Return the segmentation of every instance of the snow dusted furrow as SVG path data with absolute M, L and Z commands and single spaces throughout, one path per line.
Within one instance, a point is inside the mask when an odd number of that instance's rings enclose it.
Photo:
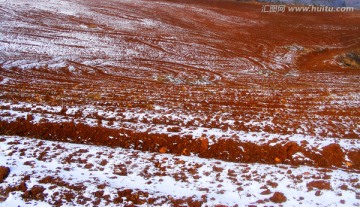
M 55 205 L 70 206 L 79 204 L 86 205 L 107 205 L 109 201 L 123 200 L 122 206 L 131 203 L 141 206 L 147 206 L 146 202 L 152 201 L 151 205 L 173 206 L 175 202 L 183 205 L 200 204 L 212 206 L 219 204 L 230 206 L 236 205 L 240 206 L 253 205 L 262 206 L 275 205 L 276 199 L 272 196 L 276 192 L 282 193 L 287 199 L 282 205 L 291 206 L 331 206 L 343 204 L 350 206 L 359 204 L 357 191 L 360 174 L 341 170 L 290 166 L 231 163 L 194 157 L 178 156 L 163 154 L 146 153 L 134 150 L 116 149 L 111 148 L 43 141 L 28 138 L 1 136 L 0 161 L 10 168 L 10 175 L 0 186 L 1 192 L 6 192 L 10 195 L 0 206 L 8 206 L 17 205 L 17 197 L 31 196 L 27 192 L 39 186 L 43 187 L 41 193 L 32 201 L 21 206 L 42 205 L 40 206 Z M 23 185 L 24 192 L 18 191 L 11 191 L 18 185 Z M 108 206 L 117 206 L 116 203 Z
M 0 60 L 3 68 L 19 68 L 28 69 L 49 67 L 55 69 L 73 67 L 73 62 L 89 67 L 100 66 L 108 66 L 129 69 L 139 60 L 149 60 L 152 66 L 159 62 L 184 65 L 199 65 L 196 69 L 203 70 L 210 75 L 212 69 L 221 67 L 232 68 L 240 67 L 247 70 L 252 67 L 246 57 L 239 57 L 231 55 L 223 61 L 218 61 L 219 55 L 226 51 L 218 50 L 216 46 L 209 43 L 205 43 L 199 38 L 194 39 L 190 32 L 191 28 L 182 28 L 165 19 L 158 19 L 148 12 L 160 6 L 164 16 L 173 10 L 173 12 L 186 11 L 195 17 L 212 15 L 217 17 L 219 23 L 223 24 L 230 21 L 228 16 L 209 10 L 205 10 L 194 7 L 173 3 L 164 4 L 160 3 L 143 1 L 108 1 L 100 7 L 94 2 L 70 0 L 57 1 L 53 0 L 45 0 L 33 2 L 18 0 L 4 3 L 0 12 L 4 14 L 1 23 L 1 33 L 0 46 L 2 55 Z M 245 26 L 249 24 L 247 19 L 232 17 L 233 24 Z M 178 19 L 186 24 L 202 24 L 202 22 L 193 22 L 188 18 Z M 210 42 L 214 40 L 218 44 L 223 44 L 209 35 L 207 38 Z M 142 74 L 142 70 L 131 72 L 145 77 L 149 74 Z M 168 36 L 169 33 L 174 34 L 184 34 L 181 36 Z M 145 65 L 143 66 L 148 70 L 157 69 Z M 172 69 L 178 73 L 177 65 L 174 65 Z M 143 37 L 136 34 L 140 32 L 144 32 Z M 130 61 L 131 65 L 124 63 L 124 61 Z M 129 75 L 123 72 L 122 75 Z M 251 72 L 256 72 L 256 68 Z
M 125 129 L 132 130 L 136 132 L 142 132 L 164 134 L 172 136 L 176 135 L 181 136 L 190 136 L 197 139 L 204 136 L 211 138 L 209 144 L 215 143 L 220 139 L 226 137 L 232 138 L 244 142 L 249 142 L 261 145 L 270 143 L 273 145 L 290 142 L 294 142 L 300 145 L 306 141 L 306 148 L 311 149 L 315 148 L 320 149 L 332 143 L 338 144 L 345 150 L 360 150 L 360 139 L 344 139 L 333 137 L 325 137 L 300 134 L 283 135 L 265 132 L 247 132 L 236 130 L 232 130 L 231 127 L 235 121 L 222 118 L 222 123 L 230 123 L 230 129 L 224 130 L 215 127 L 211 128 L 195 123 L 189 127 L 186 124 L 195 120 L 203 120 L 207 118 L 201 116 L 189 115 L 180 112 L 174 113 L 169 113 L 167 108 L 155 106 L 153 110 L 136 110 L 121 112 L 117 112 L 104 109 L 102 107 L 88 106 L 84 106 L 64 108 L 60 106 L 49 106 L 21 103 L 14 104 L 6 103 L 0 103 L 0 105 L 3 109 L 0 113 L 2 121 L 13 122 L 20 119 L 27 119 L 31 116 L 30 122 L 34 124 L 43 122 L 56 123 L 67 123 L 72 122 L 79 123 L 83 123 L 90 126 L 99 126 L 111 129 Z M 160 119 L 165 116 L 170 120 L 181 125 L 162 123 L 154 124 L 154 120 Z M 253 124 L 262 124 L 254 122 Z M 82 114 L 80 118 L 78 114 Z M 144 119 L 148 119 L 145 123 Z M 266 124 L 272 124 L 271 122 Z

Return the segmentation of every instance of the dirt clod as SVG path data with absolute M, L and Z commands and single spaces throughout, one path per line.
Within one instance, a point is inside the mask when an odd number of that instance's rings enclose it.
M 323 193 L 319 190 L 315 192 L 315 196 L 321 196 L 322 194 Z
M 271 191 L 268 189 L 260 193 L 262 195 L 267 195 L 271 194 Z
M 113 173 L 117 175 L 123 176 L 127 176 L 128 173 L 127 168 L 125 164 L 119 164 L 114 166 L 114 170 Z
M 279 192 L 275 192 L 271 198 L 270 196 L 270 201 L 274 202 L 275 203 L 282 203 L 287 201 L 287 199 L 283 193 Z
M 322 153 L 323 157 L 325 160 L 325 166 L 333 166 L 331 165 L 337 166 L 341 166 L 344 162 L 345 160 L 344 153 L 342 150 L 340 145 L 338 144 L 331 144 L 323 148 Z
M 1 183 L 7 178 L 10 173 L 10 169 L 9 167 L 1 166 L 0 167 L 0 183 Z
M 209 144 L 209 140 L 205 137 L 201 137 L 200 139 L 201 143 L 201 147 L 200 151 L 202 152 L 208 150 Z
M 45 190 L 46 189 L 42 186 L 38 185 L 34 185 L 31 189 L 26 191 L 23 196 L 24 199 L 30 199 L 39 200 L 43 201 L 45 197 L 45 194 L 43 193 Z
M 167 152 L 167 148 L 166 147 L 162 147 L 159 149 L 159 153 L 166 153 Z
M 312 190 L 314 188 L 321 190 L 330 190 L 331 188 L 331 186 L 329 182 L 321 180 L 317 180 L 319 181 L 313 181 L 307 184 L 307 188 L 310 190 Z

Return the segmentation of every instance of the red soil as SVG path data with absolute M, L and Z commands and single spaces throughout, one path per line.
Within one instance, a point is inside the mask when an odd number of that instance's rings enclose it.
M 255 132 L 265 131 L 270 133 L 291 135 L 295 133 L 325 137 L 338 137 L 344 139 L 358 139 L 360 135 L 358 126 L 360 119 L 359 95 L 360 91 L 360 70 L 332 62 L 360 48 L 359 31 L 360 20 L 358 11 L 350 13 L 313 13 L 304 15 L 303 13 L 261 13 L 261 4 L 232 2 L 228 1 L 171 1 L 201 9 L 207 9 L 228 17 L 240 17 L 246 20 L 244 25 L 234 25 L 232 21 L 219 23 L 209 17 L 204 18 L 195 12 L 185 11 L 179 15 L 156 8 L 143 14 L 146 18 L 157 19 L 176 27 L 186 28 L 190 34 L 163 34 L 154 29 L 146 33 L 142 31 L 127 40 L 135 44 L 140 41 L 137 37 L 147 37 L 155 41 L 165 41 L 164 36 L 173 36 L 184 40 L 170 44 L 198 43 L 213 48 L 218 59 L 213 70 L 201 69 L 191 66 L 192 56 L 185 59 L 190 64 L 182 64 L 160 60 L 129 60 L 131 66 L 150 67 L 149 71 L 133 70 L 129 72 L 129 68 L 111 68 L 122 75 L 104 73 L 101 68 L 92 68 L 96 73 L 86 73 L 91 67 L 75 62 L 71 62 L 81 74 L 77 75 L 70 73 L 66 68 L 55 70 L 44 68 L 27 70 L 0 68 L 0 81 L 9 78 L 13 81 L 9 84 L 0 85 L 1 92 L 0 99 L 14 103 L 22 102 L 64 106 L 64 110 L 59 114 L 65 114 L 66 107 L 88 105 L 102 106 L 109 110 L 127 111 L 135 108 L 151 110 L 157 105 L 192 114 L 202 113 L 210 116 L 220 111 L 228 114 L 236 121 L 232 126 L 221 121 L 195 120 L 189 123 L 180 123 L 175 120 L 165 118 L 150 120 L 141 120 L 145 123 L 170 125 L 168 132 L 177 132 L 180 126 L 192 127 L 197 126 Z M 223 138 L 210 146 L 206 137 L 196 140 L 189 137 L 172 136 L 122 129 L 117 130 L 72 123 L 30 123 L 33 118 L 30 114 L 26 119 L 8 123 L 4 121 L 0 121 L 0 134 L 35 137 L 41 139 L 129 148 L 155 152 L 163 152 L 188 155 L 193 152 L 201 157 L 240 162 L 281 163 L 297 165 L 303 164 L 326 167 L 337 166 L 342 168 L 347 154 L 352 163 L 351 168 L 360 169 L 360 151 L 345 151 L 336 144 L 329 145 L 318 153 L 293 143 L 271 145 L 259 145 L 229 138 Z M 222 59 L 243 58 L 251 57 L 252 64 L 259 67 L 258 73 L 245 73 L 246 67 L 225 68 L 220 64 Z M 280 68 L 272 67 L 276 62 L 276 54 L 285 54 L 298 45 L 302 47 L 290 63 L 279 62 Z M 315 162 L 294 160 L 292 155 L 299 151 Z M 271 118 L 272 125 L 259 126 L 248 124 L 251 120 L 260 121 Z M 179 85 L 167 80 L 166 75 L 182 78 L 185 82 Z M 193 81 L 198 81 L 206 76 L 212 83 L 208 85 L 195 85 Z M 85 19 L 72 19 L 71 21 L 90 23 Z M 307 131 L 298 131 L 302 125 L 306 127 Z M 163 75 L 154 80 L 151 76 L 159 74 Z M 103 118 L 97 115 L 93 117 L 101 122 Z M 38 197 L 34 193 L 31 189 L 28 195 Z M 75 114 L 73 118 L 81 117 L 83 114 Z M 100 3 L 89 1 L 92 6 Z M 106 31 L 98 35 L 109 35 Z M 118 135 L 120 132 L 130 137 Z M 20 109 L 23 112 L 32 109 Z M 324 130 L 318 132 L 319 127 Z

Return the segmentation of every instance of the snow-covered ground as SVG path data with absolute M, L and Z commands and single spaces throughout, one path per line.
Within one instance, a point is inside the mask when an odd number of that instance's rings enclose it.
M 60 200 L 63 202 L 62 206 L 76 206 L 83 200 L 90 199 L 82 205 L 92 206 L 92 202 L 97 200 L 100 190 L 102 195 L 98 205 L 104 206 L 108 200 L 112 201 L 118 197 L 118 193 L 131 188 L 133 195 L 139 194 L 139 202 L 154 198 L 154 205 L 171 206 L 171 199 L 183 199 L 185 205 L 187 197 L 195 201 L 201 201 L 204 206 L 213 206 L 217 204 L 222 204 L 228 206 L 245 206 L 249 205 L 266 206 L 278 205 L 270 200 L 275 192 L 283 193 L 287 200 L 281 204 L 285 206 L 346 206 L 356 206 L 360 205 L 358 190 L 360 174 L 346 170 L 280 165 L 248 164 L 224 162 L 216 160 L 193 157 L 154 153 L 149 153 L 133 150 L 45 141 L 23 137 L 1 136 L 0 155 L 0 164 L 10 167 L 10 175 L 0 186 L 0 190 L 25 182 L 28 191 L 35 185 L 40 185 L 45 188 L 43 201 L 31 200 L 25 203 L 21 197 L 24 192 L 18 191 L 10 192 L 8 197 L 0 206 L 51 206 Z M 124 195 L 122 205 L 132 203 Z M 66 201 L 65 193 L 73 195 Z M 110 204 L 110 206 L 117 206 L 117 204 Z M 317 182 L 322 185 L 313 184 Z

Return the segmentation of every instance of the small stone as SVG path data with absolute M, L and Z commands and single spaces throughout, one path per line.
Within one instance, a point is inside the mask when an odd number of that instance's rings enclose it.
M 322 194 L 323 193 L 319 190 L 317 191 L 316 191 L 315 195 L 317 196 L 321 196 Z

